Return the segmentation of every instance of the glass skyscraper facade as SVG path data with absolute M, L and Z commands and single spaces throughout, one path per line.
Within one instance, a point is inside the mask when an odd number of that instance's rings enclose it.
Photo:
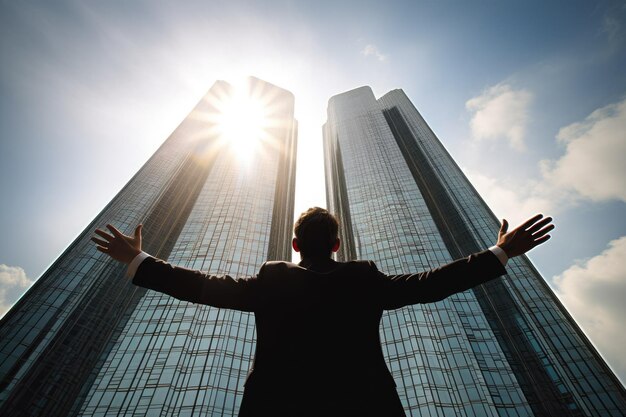
M 527 258 L 522 256 L 509 260 L 506 276 L 435 303 L 412 306 L 384 313 L 381 329 L 383 348 L 407 415 L 424 417 L 459 416 L 623 416 L 626 411 L 626 394 L 624 388 Z M 492 246 L 500 224 L 402 90 L 393 90 L 377 100 L 369 87 L 362 87 L 333 97 L 328 101 L 328 122 L 323 127 L 327 205 L 340 219 L 343 248 L 338 253 L 339 260 L 368 259 L 376 262 L 380 270 L 390 274 L 416 272 L 429 269 Z
M 129 234 L 137 223 L 144 223 L 144 251 L 184 267 L 237 276 L 252 276 L 265 260 L 290 260 L 295 181 L 297 126 L 294 116 L 294 97 L 290 92 L 252 77 L 240 88 L 219 80 L 133 178 L 0 321 L 0 416 L 54 415 L 107 416 L 147 415 L 152 416 L 237 416 L 244 383 L 254 351 L 255 339 L 254 316 L 245 313 L 183 302 L 168 296 L 135 286 L 125 276 L 125 267 L 97 251 L 90 239 L 95 228 L 111 223 Z M 226 128 L 250 135 L 248 119 L 223 120 L 225 112 L 236 95 L 249 97 L 264 113 L 262 131 L 255 141 L 242 140 L 237 149 L 225 138 Z

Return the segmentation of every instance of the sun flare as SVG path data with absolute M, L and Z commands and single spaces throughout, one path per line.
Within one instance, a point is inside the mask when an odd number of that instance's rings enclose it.
M 259 146 L 268 136 L 267 129 L 270 124 L 268 105 L 250 89 L 249 83 L 243 82 L 234 85 L 231 93 L 222 102 L 217 116 L 216 125 L 220 139 L 226 143 L 241 161 L 249 162 Z

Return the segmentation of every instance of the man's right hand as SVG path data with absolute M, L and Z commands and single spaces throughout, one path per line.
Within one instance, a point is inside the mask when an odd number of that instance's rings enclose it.
M 553 219 L 549 217 L 544 218 L 542 214 L 538 214 L 523 223 L 508 233 L 508 223 L 506 219 L 502 219 L 502 225 L 498 234 L 498 240 L 496 244 L 506 253 L 509 258 L 521 255 L 525 253 L 548 240 L 551 236 L 546 234 L 556 227 L 550 223 Z
M 128 264 L 141 252 L 142 242 L 141 232 L 142 226 L 140 223 L 136 228 L 133 236 L 125 235 L 112 225 L 106 224 L 112 235 L 100 229 L 95 230 L 96 234 L 103 238 L 92 237 L 91 240 L 97 244 L 97 250 L 107 254 L 115 260 Z

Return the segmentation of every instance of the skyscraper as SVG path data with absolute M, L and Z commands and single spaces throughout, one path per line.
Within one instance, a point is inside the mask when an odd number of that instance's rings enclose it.
M 407 414 L 413 416 L 621 416 L 626 412 L 626 394 L 623 387 L 526 257 L 509 260 L 506 276 L 436 303 L 407 307 L 386 313 L 380 326 L 383 348 Z M 339 260 L 373 259 L 382 271 L 392 274 L 426 270 L 491 246 L 500 224 L 402 90 L 393 90 L 377 100 L 368 86 L 331 97 L 328 104 L 328 121 L 323 127 L 327 201 L 328 206 L 340 219 L 343 248 L 338 254 Z
M 186 267 L 239 276 L 253 275 L 265 260 L 292 258 L 290 242 L 294 203 L 297 126 L 294 117 L 294 96 L 289 92 L 253 77 L 238 87 L 219 80 L 132 179 L 3 318 L 0 324 L 0 416 L 50 415 L 112 416 L 119 415 L 236 416 L 246 375 L 255 349 L 254 318 L 246 313 L 191 304 L 135 286 L 125 277 L 125 267 L 97 251 L 89 240 L 95 228 L 111 223 L 128 232 L 138 223 L 144 223 L 144 251 Z

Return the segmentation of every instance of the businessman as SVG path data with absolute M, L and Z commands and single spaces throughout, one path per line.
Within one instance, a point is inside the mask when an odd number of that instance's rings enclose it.
M 168 294 L 179 299 L 211 306 L 253 312 L 256 320 L 257 342 L 254 363 L 246 381 L 239 417 L 302 416 L 405 416 L 393 379 L 385 363 L 379 337 L 379 326 L 383 311 L 418 303 L 435 302 L 503 275 L 508 259 L 523 254 L 550 238 L 549 232 L 554 228 L 551 218 L 538 214 L 509 232 L 507 220 L 502 221 L 495 246 L 433 270 L 414 274 L 385 275 L 370 261 L 335 262 L 330 256 L 339 249 L 338 222 L 327 210 L 315 207 L 304 212 L 295 223 L 292 245 L 301 255 L 301 263 L 265 262 L 255 277 L 237 278 L 213 275 L 174 266 L 142 252 L 141 224 L 132 235 L 125 235 L 111 225 L 107 225 L 109 232 L 97 228 L 93 238 L 98 250 L 127 265 L 134 284 Z

